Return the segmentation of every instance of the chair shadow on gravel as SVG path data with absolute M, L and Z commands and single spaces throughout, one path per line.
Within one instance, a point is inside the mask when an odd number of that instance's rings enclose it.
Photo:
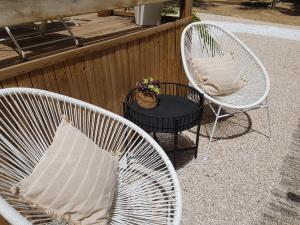
M 240 113 L 237 113 L 231 116 L 226 117 L 219 119 L 214 135 L 213 142 L 218 140 L 225 139 L 232 139 L 240 137 L 250 132 L 255 132 L 266 137 L 268 137 L 267 133 L 265 133 L 259 130 L 253 129 L 252 124 L 252 120 L 248 112 L 244 112 Z M 212 131 L 215 120 L 215 116 L 209 106 L 205 105 L 204 109 L 202 122 L 200 132 L 200 137 L 209 138 Z M 237 112 L 230 109 L 225 110 L 221 110 L 221 114 L 232 113 Z M 196 134 L 196 129 L 195 127 L 189 130 L 191 133 Z M 257 110 L 262 110 L 261 108 Z M 262 111 L 262 115 L 264 116 Z
M 214 140 L 227 139 L 231 139 L 239 137 L 251 131 L 259 132 L 252 129 L 252 121 L 250 115 L 246 112 L 238 113 L 234 115 L 219 119 L 215 132 L 214 136 Z M 215 116 L 207 104 L 204 109 L 202 123 L 200 131 L 200 136 L 203 137 L 209 138 L 212 131 L 215 120 Z M 232 113 L 236 111 L 229 110 L 222 110 L 220 114 Z M 196 128 L 193 128 L 188 130 L 196 135 Z
M 293 134 L 290 146 L 286 146 L 286 149 L 284 149 L 287 153 L 282 163 L 280 171 L 280 179 L 273 186 L 269 200 L 269 203 L 262 216 L 259 224 L 266 225 L 289 224 L 299 224 L 300 218 L 300 119 L 299 117 L 297 128 Z

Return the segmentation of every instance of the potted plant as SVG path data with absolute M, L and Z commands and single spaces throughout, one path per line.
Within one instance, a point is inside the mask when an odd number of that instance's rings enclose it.
M 134 8 L 135 14 L 135 18 L 136 24 L 141 26 L 160 25 L 161 21 L 162 10 L 164 5 L 165 4 L 161 2 L 159 3 L 155 3 L 144 5 L 135 6 Z
M 160 81 L 154 79 L 150 77 L 151 78 L 145 78 L 138 82 L 137 81 L 136 87 L 137 85 L 136 100 L 138 105 L 142 108 L 147 109 L 151 109 L 156 107 L 158 103 L 158 99 L 157 96 L 160 92 Z

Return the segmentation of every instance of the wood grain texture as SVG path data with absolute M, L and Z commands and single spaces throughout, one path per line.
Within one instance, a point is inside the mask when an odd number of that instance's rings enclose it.
M 30 77 L 28 73 L 24 73 L 26 74 L 22 74 L 16 77 L 16 79 L 18 87 L 25 87 L 32 88 L 32 83 Z
M 58 54 L 59 62 L 55 59 L 52 63 L 38 69 L 34 66 L 31 71 L 26 72 L 21 68 L 23 72 L 2 80 L 0 87 L 6 88 L 11 87 L 30 87 L 48 90 L 59 93 L 89 102 L 119 114 L 122 114 L 122 104 L 126 95 L 130 89 L 135 87 L 136 82 L 147 76 L 151 76 L 165 82 L 172 82 L 187 83 L 182 66 L 180 52 L 180 38 L 182 30 L 190 21 L 189 19 L 185 19 L 173 22 L 157 27 L 156 32 L 145 30 L 143 36 L 140 32 L 135 36 L 127 36 L 121 37 L 104 45 L 102 49 L 100 47 L 85 49 L 83 54 L 73 55 L 72 58 L 65 58 Z M 71 53 L 66 52 L 67 55 Z
M 78 15 L 83 14 L 105 10 L 115 9 L 137 5 L 154 3 L 159 2 L 163 2 L 167 0 L 53 0 L 49 1 L 45 0 L 0 0 L 0 27 L 15 25 L 19 24 L 35 22 L 43 20 L 59 18 Z
M 192 12 L 193 0 L 180 0 L 180 17 L 183 18 L 189 17 L 192 16 Z
M 3 217 L 2 218 L 0 214 L 0 225 L 9 225 L 9 224 Z
M 186 18 L 177 21 L 164 24 L 155 27 L 140 31 L 128 34 L 123 35 L 105 40 L 100 41 L 78 48 L 63 51 L 55 54 L 43 56 L 36 59 L 10 66 L 5 67 L 0 69 L 0 80 L 4 80 L 22 73 L 31 72 L 32 70 L 39 69 L 50 66 L 76 58 L 83 56 L 114 47 L 134 41 L 138 41 L 142 39 L 153 35 L 162 33 L 163 31 L 167 31 L 171 29 L 175 29 L 175 27 L 184 26 L 191 22 L 191 18 Z

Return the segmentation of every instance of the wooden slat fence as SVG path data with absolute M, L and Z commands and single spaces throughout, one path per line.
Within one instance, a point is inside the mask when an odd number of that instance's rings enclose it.
M 121 37 L 98 43 L 55 55 L 46 57 L 7 68 L 0 70 L 0 87 L 4 88 L 15 87 L 30 87 L 52 91 L 83 100 L 117 113 L 122 115 L 122 103 L 129 90 L 134 87 L 137 81 L 146 76 L 151 76 L 162 81 L 186 83 L 187 81 L 183 71 L 180 54 L 180 36 L 183 29 L 191 21 L 190 17 L 180 20 Z

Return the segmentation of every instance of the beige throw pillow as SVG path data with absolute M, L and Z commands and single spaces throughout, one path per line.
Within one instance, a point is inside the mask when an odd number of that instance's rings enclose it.
M 244 82 L 240 76 L 240 71 L 238 67 L 235 63 L 230 54 L 221 57 L 205 58 L 196 58 L 192 59 L 192 67 L 198 79 L 198 85 L 208 94 L 215 96 L 220 96 L 229 95 L 237 91 L 244 86 Z
M 45 210 L 47 213 L 72 224 L 81 224 L 79 225 L 92 224 L 106 225 L 114 195 L 117 180 L 118 160 L 113 157 L 110 153 L 100 148 L 79 130 L 63 119 L 56 132 L 53 142 L 36 166 L 31 174 L 14 187 L 12 191 L 19 195 L 22 200 L 30 203 L 35 207 Z

